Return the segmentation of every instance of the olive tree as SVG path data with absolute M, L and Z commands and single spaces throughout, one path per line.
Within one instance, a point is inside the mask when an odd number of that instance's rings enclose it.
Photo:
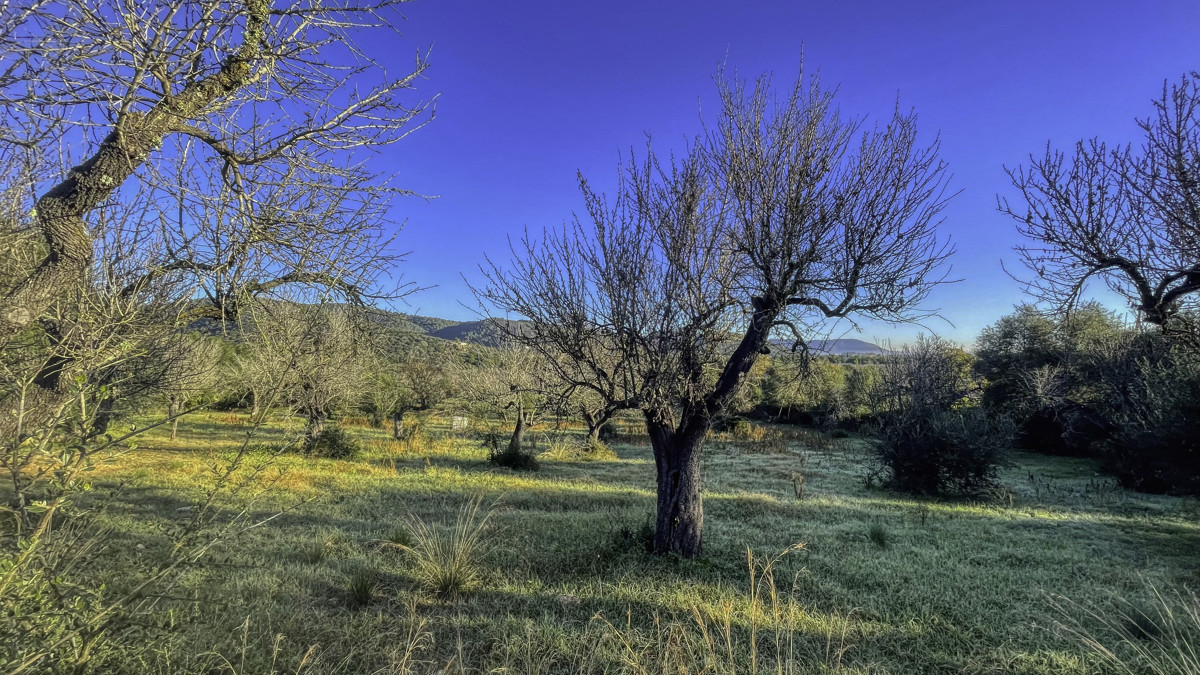
M 1000 197 L 999 210 L 1015 219 L 1019 232 L 1031 241 L 1015 249 L 1030 273 L 1026 289 L 1037 299 L 1047 301 L 1058 309 L 1069 309 L 1079 301 L 1089 281 L 1096 280 L 1129 301 L 1147 323 L 1162 327 L 1200 290 L 1200 73 L 1192 73 L 1171 86 L 1164 84 L 1162 96 L 1153 101 L 1154 114 L 1138 121 L 1143 136 L 1140 148 L 1130 145 L 1110 149 L 1100 138 L 1077 142 L 1071 154 L 1048 148 L 1043 156 L 1030 156 L 1029 165 L 1007 170 L 1019 197 L 1012 202 Z
M 530 329 L 512 339 L 549 351 L 555 348 L 574 361 L 581 379 L 614 404 L 642 411 L 656 462 L 658 499 L 654 551 L 693 557 L 701 553 L 702 520 L 700 452 L 712 423 L 732 404 L 749 370 L 779 336 L 801 347 L 826 321 L 862 317 L 900 322 L 930 316 L 920 305 L 932 287 L 945 279 L 941 269 L 951 250 L 934 231 L 946 201 L 946 175 L 936 144 L 918 142 L 915 115 L 897 110 L 884 124 L 873 127 L 839 115 L 831 92 L 802 77 L 780 97 L 765 77 L 750 85 L 718 77 L 720 104 L 716 119 L 680 158 L 661 159 L 649 148 L 643 158 L 624 161 L 615 195 L 611 200 L 580 178 L 587 216 L 536 239 L 528 235 L 515 247 L 512 266 L 488 265 L 478 295 L 483 302 L 529 320 Z
M 524 348 L 509 346 L 500 349 L 487 364 L 481 366 L 459 365 L 458 377 L 462 397 L 487 412 L 512 420 L 513 428 L 505 449 L 491 448 L 495 456 L 502 456 L 502 460 L 519 460 L 525 457 L 524 450 L 525 435 L 530 427 L 542 417 L 561 408 L 562 400 L 548 365 L 535 351 Z

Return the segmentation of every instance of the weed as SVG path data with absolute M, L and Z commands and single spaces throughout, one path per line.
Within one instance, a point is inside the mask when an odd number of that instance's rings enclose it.
M 791 476 L 793 485 L 795 498 L 799 501 L 803 500 L 805 496 L 806 480 L 806 474 L 802 472 L 792 472 Z
M 352 607 L 363 607 L 369 605 L 373 600 L 378 584 L 378 577 L 374 570 L 366 569 L 358 569 L 351 575 L 348 585 L 348 598 Z
M 328 542 L 321 541 L 319 542 L 312 542 L 301 547 L 299 553 L 301 561 L 307 564 L 319 564 L 325 557 L 329 548 Z
M 919 503 L 914 509 L 918 524 L 922 527 L 926 527 L 932 512 L 932 509 L 928 503 Z
M 655 530 L 654 525 L 653 515 L 647 515 L 646 519 L 637 526 L 623 525 L 613 532 L 611 539 L 611 547 L 617 551 L 633 551 L 647 553 L 653 552 Z
M 1083 604 L 1061 597 L 1051 598 L 1051 604 L 1063 618 L 1058 627 L 1075 638 L 1117 672 L 1159 675 L 1200 675 L 1200 655 L 1195 648 L 1200 642 L 1200 597 L 1192 590 L 1164 591 L 1149 585 L 1150 602 L 1144 604 L 1118 599 L 1110 606 Z
M 877 521 L 871 524 L 868 529 L 868 539 L 880 549 L 885 549 L 889 547 L 891 538 L 890 533 L 886 526 Z
M 407 528 L 411 543 L 397 545 L 408 554 L 414 578 L 425 591 L 439 599 L 452 599 L 475 590 L 482 581 L 481 561 L 492 547 L 493 532 L 489 525 L 493 510 L 482 511 L 480 496 L 471 499 L 462 506 L 452 532 L 444 533 L 415 516 L 410 515 L 407 520 Z

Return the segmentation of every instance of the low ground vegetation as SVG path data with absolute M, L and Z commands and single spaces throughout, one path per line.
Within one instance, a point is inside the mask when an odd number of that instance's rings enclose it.
M 100 672 L 521 673 L 590 672 L 1083 673 L 1162 672 L 1143 669 L 1178 643 L 1123 637 L 1110 621 L 1129 606 L 1154 608 L 1156 588 L 1169 595 L 1197 581 L 1200 509 L 1188 499 L 1132 493 L 1096 477 L 1096 461 L 1017 452 L 990 492 L 960 500 L 908 497 L 866 485 L 871 441 L 774 426 L 716 437 L 705 457 L 705 495 L 711 506 L 705 556 L 695 560 L 647 555 L 655 501 L 652 451 L 635 436 L 610 445 L 613 456 L 585 461 L 548 443 L 539 444 L 540 472 L 526 473 L 495 467 L 477 440 L 452 432 L 447 418 L 431 417 L 422 447 L 394 441 L 388 431 L 359 426 L 342 427 L 363 449 L 355 461 L 272 454 L 273 489 L 253 507 L 265 525 L 241 532 L 204 561 L 187 569 L 149 612 L 132 613 L 91 661 Z M 107 503 L 95 520 L 110 534 L 90 558 L 85 579 L 118 594 L 137 582 L 127 572 L 164 554 L 169 532 L 203 494 L 213 460 L 234 451 L 245 431 L 240 415 L 196 414 L 183 419 L 175 441 L 165 426 L 147 433 L 137 462 L 98 465 L 84 503 Z M 302 432 L 304 420 L 278 417 L 263 430 L 264 442 Z M 778 438 L 778 447 L 764 453 L 749 433 Z M 1112 651 L 1118 661 L 1094 650 L 1080 634 Z M 804 497 L 796 498 L 795 475 L 804 476 Z M 539 425 L 530 434 L 551 436 L 552 425 Z M 1184 621 L 1168 630 L 1191 630 Z

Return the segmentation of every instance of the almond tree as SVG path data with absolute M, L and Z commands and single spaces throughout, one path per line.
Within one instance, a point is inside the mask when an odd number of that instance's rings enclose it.
M 1030 164 L 1007 171 L 1020 197 L 1012 203 L 1000 197 L 999 210 L 1017 220 L 1018 231 L 1031 241 L 1015 248 L 1030 273 L 1025 285 L 1030 294 L 1060 310 L 1075 308 L 1089 281 L 1096 280 L 1129 301 L 1144 321 L 1163 328 L 1200 290 L 1200 73 L 1192 73 L 1171 86 L 1164 83 L 1162 96 L 1153 101 L 1154 115 L 1138 121 L 1143 137 L 1141 145 L 1110 148 L 1098 138 L 1077 143 L 1072 154 L 1047 149 L 1043 157 L 1030 156 Z
M 168 347 L 164 351 L 164 370 L 156 386 L 168 399 L 168 416 L 171 420 L 171 439 L 176 440 L 179 420 L 186 411 L 188 404 L 215 385 L 219 378 L 219 363 L 222 352 L 221 344 L 218 340 L 193 334 L 172 335 Z
M 394 32 L 388 17 L 397 0 L 352 1 L 280 0 L 145 2 L 130 0 L 36 0 L 0 5 L 0 161 L 8 177 L 20 176 L 18 211 L 38 238 L 37 255 L 21 276 L 1 288 L 0 346 L 32 329 L 43 330 L 59 353 L 37 377 L 44 406 L 65 395 L 78 359 L 69 303 L 80 294 L 130 306 L 188 300 L 176 323 L 202 318 L 231 319 L 246 298 L 307 287 L 354 302 L 390 294 L 379 278 L 396 258 L 385 246 L 392 235 L 386 216 L 388 198 L 397 192 L 363 165 L 360 150 L 388 146 L 428 118 L 428 106 L 399 99 L 427 68 L 422 57 L 399 77 L 390 75 L 358 46 L 362 30 Z
M 935 227 L 945 203 L 946 175 L 936 141 L 924 146 L 917 141 L 915 114 L 898 111 L 883 125 L 870 128 L 837 113 L 831 92 L 802 77 L 780 98 L 764 77 L 751 86 L 718 77 L 721 106 L 713 124 L 679 159 L 661 160 L 649 150 L 643 159 L 626 161 L 612 202 L 580 178 L 588 218 L 519 242 L 510 267 L 491 264 L 483 269 L 486 281 L 477 292 L 482 302 L 529 320 L 529 328 L 510 337 L 533 348 L 568 356 L 582 381 L 613 404 L 642 410 L 656 462 L 658 500 L 654 551 L 692 557 L 701 555 L 702 516 L 700 453 L 712 422 L 729 408 L 752 365 L 771 348 L 772 337 L 787 338 L 801 349 L 825 321 L 866 317 L 888 321 L 910 321 L 931 315 L 920 307 L 932 287 L 945 280 L 941 270 L 952 249 L 936 237 Z

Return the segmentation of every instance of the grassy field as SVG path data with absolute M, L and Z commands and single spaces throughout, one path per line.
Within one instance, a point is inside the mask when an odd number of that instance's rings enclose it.
M 316 460 L 283 454 L 246 487 L 246 496 L 275 481 L 253 505 L 255 518 L 277 517 L 226 541 L 201 564 L 188 568 L 158 603 L 156 623 L 135 634 L 140 647 L 113 651 L 97 667 L 103 672 L 370 673 L 770 672 L 911 673 L 1087 673 L 1107 670 L 1057 624 L 1091 608 L 1104 617 L 1118 596 L 1142 607 L 1154 588 L 1195 587 L 1200 580 L 1200 526 L 1195 502 L 1123 492 L 1098 475 L 1087 461 L 1022 454 L 1003 475 L 1004 489 L 972 501 L 918 500 L 868 486 L 866 441 L 803 432 L 770 444 L 713 439 L 705 454 L 705 553 L 695 562 L 647 556 L 640 541 L 654 505 L 654 462 L 647 446 L 615 444 L 616 459 L 586 462 L 561 453 L 545 453 L 537 473 L 516 473 L 490 466 L 480 445 L 435 423 L 428 440 L 401 445 L 379 431 L 355 427 L 367 450 L 355 461 Z M 102 518 L 114 531 L 90 571 L 116 591 L 137 581 L 130 572 L 166 555 L 169 529 L 185 518 L 220 464 L 245 436 L 241 416 L 215 413 L 186 417 L 175 442 L 157 429 L 143 438 L 140 449 L 97 471 L 90 499 L 109 502 Z M 420 585 L 413 557 L 386 542 L 408 540 L 414 519 L 447 533 L 464 505 L 480 497 L 493 547 L 483 556 L 478 589 L 460 597 L 438 598 Z M 270 444 L 291 432 L 279 423 L 255 441 Z

